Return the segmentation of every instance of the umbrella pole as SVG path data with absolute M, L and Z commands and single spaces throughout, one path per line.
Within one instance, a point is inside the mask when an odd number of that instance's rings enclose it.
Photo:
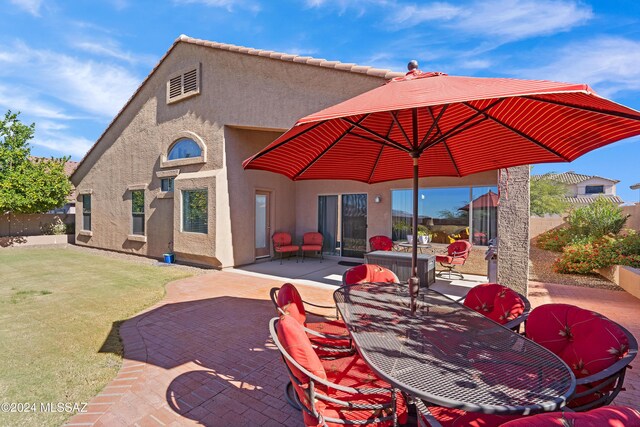
M 419 185 L 418 181 L 419 173 L 418 161 L 420 156 L 416 154 L 412 154 L 413 160 L 413 207 L 412 230 L 413 237 L 412 244 L 411 272 L 411 276 L 409 280 L 409 290 L 411 298 L 411 313 L 415 314 L 417 303 L 417 299 L 419 291 L 419 279 L 417 270 L 418 218 L 418 201 Z

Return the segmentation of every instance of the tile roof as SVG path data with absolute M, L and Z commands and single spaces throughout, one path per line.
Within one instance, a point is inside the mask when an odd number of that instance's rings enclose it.
M 194 38 L 181 34 L 175 42 L 183 42 L 217 49 L 224 50 L 262 57 L 323 67 L 380 77 L 387 79 L 404 76 L 405 72 L 394 72 L 387 69 L 383 69 L 359 65 L 352 63 L 343 63 L 339 61 L 333 61 L 324 59 L 272 51 L 245 47 Z
M 386 69 L 382 69 L 350 63 L 343 63 L 339 61 L 331 61 L 323 59 L 259 49 L 245 47 L 229 44 L 221 43 L 194 38 L 182 34 L 176 39 L 172 45 L 162 57 L 119 111 L 78 164 L 71 177 L 103 138 L 116 121 L 145 85 L 150 78 L 179 43 L 185 43 L 244 54 L 263 57 L 290 62 L 294 62 L 308 65 L 334 69 L 342 71 L 362 74 L 387 79 L 404 76 L 407 73 L 401 72 L 394 72 Z
M 575 173 L 574 171 L 568 171 L 560 174 L 556 173 L 550 173 L 539 175 L 533 175 L 531 178 L 535 180 L 544 179 L 549 179 L 560 182 L 564 184 L 577 184 L 594 178 L 598 178 L 610 181 L 614 183 L 621 182 L 618 180 L 614 180 L 607 178 L 595 175 L 587 175 Z
M 597 199 L 602 197 L 616 204 L 623 204 L 624 202 L 619 196 L 615 195 L 603 195 L 602 194 L 595 196 L 587 196 L 583 195 L 575 196 L 566 196 L 566 200 L 571 204 L 591 204 Z

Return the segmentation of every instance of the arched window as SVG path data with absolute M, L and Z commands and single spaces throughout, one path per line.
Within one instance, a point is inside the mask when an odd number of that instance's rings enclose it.
M 170 149 L 168 155 L 167 160 L 174 160 L 181 159 L 198 157 L 202 156 L 202 149 L 193 139 L 181 139 L 175 142 Z

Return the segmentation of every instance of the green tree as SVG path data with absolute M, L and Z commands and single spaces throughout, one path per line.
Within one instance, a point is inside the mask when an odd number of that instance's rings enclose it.
M 10 212 L 17 213 L 42 213 L 63 205 L 71 191 L 71 184 L 63 169 L 68 157 L 47 159 L 33 158 L 30 154 L 30 147 L 28 141 L 33 138 L 35 130 L 35 124 L 25 125 L 18 119 L 18 115 L 8 111 L 0 121 L 0 213 Z
M 568 209 L 568 203 L 566 199 L 566 187 L 561 183 L 548 178 L 540 177 L 542 178 L 530 180 L 530 214 L 540 216 L 547 214 L 562 214 Z

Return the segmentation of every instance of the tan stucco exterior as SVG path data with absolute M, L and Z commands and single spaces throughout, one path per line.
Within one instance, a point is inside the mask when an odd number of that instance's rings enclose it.
M 72 178 L 80 194 L 92 194 L 92 229 L 90 233 L 82 233 L 82 197 L 77 198 L 77 244 L 133 253 L 159 258 L 172 246 L 178 260 L 219 267 L 247 264 L 255 261 L 255 191 L 262 190 L 270 193 L 271 232 L 288 230 L 298 242 L 304 232 L 317 230 L 318 194 L 368 193 L 368 236 L 391 233 L 391 189 L 410 188 L 410 182 L 399 181 L 369 186 L 361 183 L 344 181 L 307 181 L 293 182 L 282 176 L 267 172 L 242 170 L 242 161 L 270 143 L 299 118 L 383 84 L 385 76 L 375 73 L 345 71 L 329 62 L 302 62 L 271 58 L 267 55 L 226 50 L 177 41 L 87 155 Z M 208 189 L 208 234 L 186 233 L 182 231 L 182 189 Z M 193 66 L 200 67 L 200 94 L 167 104 L 167 79 L 177 72 Z M 463 178 L 434 178 L 421 180 L 421 186 L 438 186 L 497 185 L 497 175 L 494 171 Z M 174 161 L 166 160 L 167 152 L 173 142 L 186 135 L 202 145 L 202 158 Z M 145 188 L 146 236 L 132 236 L 131 191 Z M 175 176 L 173 192 L 161 192 L 160 179 Z M 381 196 L 381 203 L 372 202 L 376 194 Z

